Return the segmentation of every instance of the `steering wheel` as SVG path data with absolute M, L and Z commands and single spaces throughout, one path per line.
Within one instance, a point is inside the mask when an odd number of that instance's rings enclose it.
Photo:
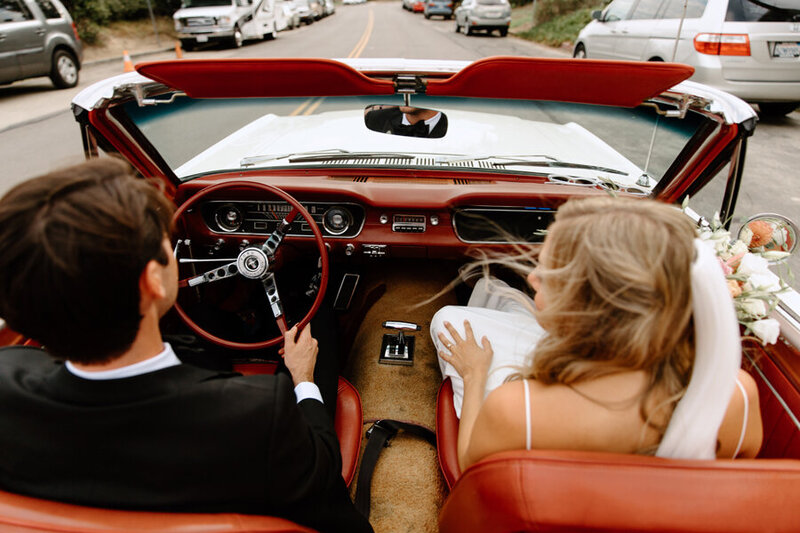
M 321 231 L 307 210 L 293 197 L 279 188 L 265 184 L 243 181 L 232 181 L 209 186 L 203 189 L 179 207 L 173 215 L 173 228 L 184 213 L 210 194 L 233 188 L 246 188 L 262 190 L 276 195 L 287 202 L 291 207 L 290 212 L 281 220 L 273 233 L 261 244 L 249 245 L 239 252 L 236 260 L 196 276 L 179 281 L 179 288 L 192 287 L 239 275 L 247 279 L 260 280 L 265 290 L 271 311 L 282 335 L 266 341 L 251 343 L 236 342 L 217 337 L 194 322 L 176 300 L 174 307 L 181 319 L 197 334 L 211 342 L 224 347 L 242 350 L 261 349 L 277 345 L 283 341 L 283 334 L 288 329 L 273 270 L 276 254 L 291 224 L 298 214 L 304 218 L 314 235 L 320 258 L 321 277 L 317 294 L 310 309 L 298 324 L 300 330 L 309 323 L 321 304 L 324 297 L 329 275 L 328 255 Z

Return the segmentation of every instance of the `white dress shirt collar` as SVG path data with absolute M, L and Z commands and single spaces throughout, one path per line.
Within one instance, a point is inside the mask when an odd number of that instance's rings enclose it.
M 181 364 L 169 343 L 163 343 L 164 349 L 158 355 L 136 363 L 110 370 L 98 371 L 87 371 L 76 368 L 69 360 L 65 364 L 66 368 L 74 375 L 81 378 L 91 380 L 106 380 L 126 378 L 152 372 Z

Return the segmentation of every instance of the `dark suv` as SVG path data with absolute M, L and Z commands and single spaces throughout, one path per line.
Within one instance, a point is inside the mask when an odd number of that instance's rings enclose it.
M 64 6 L 57 0 L 0 0 L 0 84 L 6 84 L 22 79 L 48 75 L 57 88 L 67 88 L 77 85 L 82 55 L 82 46 L 72 19 Z

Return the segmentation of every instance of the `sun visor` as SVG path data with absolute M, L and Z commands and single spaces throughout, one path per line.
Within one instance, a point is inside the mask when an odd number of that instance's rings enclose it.
M 136 70 L 142 75 L 185 93 L 194 98 L 300 97 L 323 96 L 341 96 L 394 94 L 394 84 L 390 81 L 372 79 L 340 62 L 326 59 L 201 59 L 197 60 L 179 60 L 143 63 L 136 66 Z
M 690 77 L 695 72 L 693 67 L 678 63 L 614 61 L 600 60 L 509 57 L 491 57 L 474 62 L 453 76 L 443 81 L 433 80 L 427 84 L 427 95 L 517 99 L 529 99 L 633 107 Z
M 430 95 L 555 101 L 633 107 L 690 77 L 695 70 L 690 66 L 676 63 L 615 61 L 511 57 L 492 57 L 473 62 L 447 79 L 424 79 L 415 89 Z M 380 79 L 370 77 L 342 62 L 325 59 L 242 59 L 178 60 L 138 64 L 136 68 L 140 74 L 197 98 L 292 97 L 378 95 L 393 94 L 396 90 L 394 82 L 385 78 L 387 72 L 382 70 Z M 413 75 L 407 69 L 399 74 Z

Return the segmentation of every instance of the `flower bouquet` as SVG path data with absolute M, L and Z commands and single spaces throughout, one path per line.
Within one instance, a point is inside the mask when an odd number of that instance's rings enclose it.
M 745 327 L 745 335 L 754 334 L 764 345 L 776 343 L 781 328 L 777 320 L 768 317 L 769 313 L 778 305 L 778 294 L 789 289 L 787 285 L 780 277 L 769 270 L 770 262 L 780 261 L 788 257 L 789 253 L 772 249 L 772 243 L 779 243 L 783 236 L 775 233 L 781 231 L 767 222 L 760 220 L 751 222 L 740 234 L 740 238 L 733 239 L 730 233 L 723 225 L 717 212 L 712 221 L 700 227 L 699 238 L 712 244 L 716 252 L 726 276 L 729 290 L 733 300 L 739 322 Z

